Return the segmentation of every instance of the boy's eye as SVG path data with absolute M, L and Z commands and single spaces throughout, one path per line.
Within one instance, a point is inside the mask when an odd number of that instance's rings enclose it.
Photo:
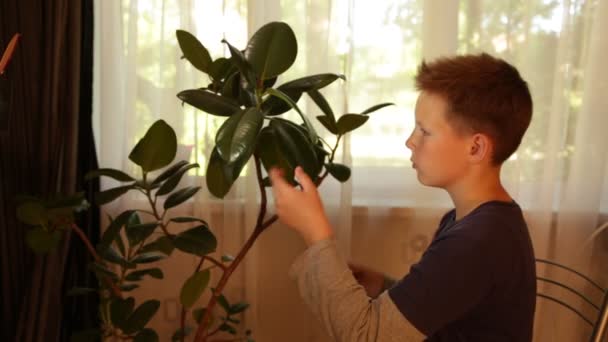
M 423 128 L 421 127 L 420 126 L 420 130 L 423 134 L 424 135 L 429 135 L 429 132 Z

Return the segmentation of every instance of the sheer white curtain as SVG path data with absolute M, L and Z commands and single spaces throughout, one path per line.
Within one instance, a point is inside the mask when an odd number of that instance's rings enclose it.
M 173 213 L 199 216 L 208 220 L 219 241 L 218 253 L 236 254 L 251 231 L 258 211 L 259 195 L 252 165 L 248 165 L 225 200 L 214 199 L 206 189 L 204 179 L 206 164 L 221 119 L 182 105 L 175 96 L 179 91 L 207 85 L 208 80 L 181 57 L 174 30 L 185 29 L 196 35 L 215 58 L 229 55 L 221 41 L 222 37 L 241 49 L 255 29 L 272 20 L 286 21 L 296 33 L 300 50 L 295 64 L 277 83 L 316 73 L 331 72 L 344 73 L 348 81 L 333 84 L 323 90 L 336 113 L 356 113 L 383 101 L 397 104 L 374 113 L 366 125 L 345 139 L 337 159 L 352 167 L 352 180 L 342 185 L 330 179 L 320 188 L 343 253 L 356 261 L 378 268 L 396 277 L 403 276 L 428 243 L 439 219 L 451 203 L 445 193 L 419 185 L 409 163 L 409 152 L 403 143 L 413 126 L 413 109 L 417 93 L 413 90 L 413 77 L 420 60 L 458 53 L 490 52 L 516 65 L 530 85 L 535 105 L 533 121 L 520 149 L 504 166 L 503 178 L 510 192 L 525 210 L 537 254 L 589 272 L 607 285 L 605 234 L 583 253 L 583 242 L 603 220 L 608 209 L 608 183 L 606 179 L 606 137 L 608 98 L 608 70 L 601 64 L 608 51 L 608 0 L 519 1 L 457 0 L 332 1 L 162 0 L 96 1 L 95 130 L 100 165 L 137 172 L 126 156 L 154 120 L 162 118 L 176 130 L 180 143 L 179 158 L 199 163 L 201 168 L 184 179 L 182 185 L 197 184 L 203 187 L 195 199 Z M 296 235 L 277 225 L 262 234 L 226 289 L 230 300 L 246 300 L 252 304 L 243 321 L 259 341 L 319 341 L 327 338 L 299 300 L 295 287 L 286 277 L 287 268 L 304 247 Z M 179 326 L 179 287 L 196 265 L 192 257 L 181 255 L 161 264 L 167 279 L 149 282 L 135 293 L 142 298 L 153 296 L 163 299 L 162 310 L 152 323 L 167 337 Z M 539 303 L 536 341 L 567 341 L 584 339 L 590 331 L 572 315 L 546 303 Z M 133 196 L 105 207 L 108 212 L 145 205 L 141 198 Z M 315 105 L 303 99 L 299 104 L 311 118 L 319 114 Z M 104 182 L 104 188 L 116 185 Z

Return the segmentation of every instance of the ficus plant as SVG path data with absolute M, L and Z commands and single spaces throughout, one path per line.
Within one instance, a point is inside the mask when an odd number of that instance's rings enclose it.
M 158 341 L 158 334 L 146 325 L 159 308 L 160 302 L 153 298 L 136 305 L 134 298 L 128 295 L 146 277 L 163 279 L 162 270 L 152 265 L 158 260 L 169 257 L 174 249 L 200 257 L 200 262 L 180 289 L 181 323 L 172 340 L 212 341 L 220 333 L 234 335 L 229 341 L 253 341 L 249 329 L 244 335 L 238 333 L 239 315 L 249 307 L 248 303 L 229 301 L 222 293 L 231 276 L 259 236 L 278 219 L 275 215 L 268 215 L 267 189 L 270 185 L 267 175 L 271 167 L 283 168 L 286 179 L 295 187 L 299 187 L 294 171 L 299 164 L 318 187 L 329 174 L 342 183 L 350 179 L 350 168 L 333 161 L 342 137 L 363 125 L 369 118 L 368 114 L 391 104 L 387 103 L 375 105 L 359 113 L 347 113 L 337 117 L 320 90 L 345 76 L 331 73 L 312 75 L 285 82 L 275 87 L 279 77 L 293 65 L 297 55 L 297 40 L 291 28 L 284 22 L 272 22 L 263 26 L 252 36 L 243 50 L 237 49 L 224 39 L 231 56 L 212 59 L 208 51 L 198 39 L 187 31 L 177 30 L 176 36 L 184 58 L 197 69 L 207 75 L 210 82 L 204 87 L 182 91 L 177 94 L 179 100 L 212 115 L 226 118 L 216 133 L 215 144 L 209 156 L 205 174 L 206 186 L 212 195 L 221 199 L 225 197 L 247 163 L 253 158 L 261 199 L 258 216 L 252 233 L 235 257 L 224 255 L 219 259 L 215 256 L 217 242 L 212 229 L 205 220 L 194 217 L 171 217 L 168 212 L 193 197 L 201 187 L 177 188 L 183 176 L 199 164 L 174 160 L 177 148 L 177 137 L 172 128 L 162 120 L 156 121 L 129 154 L 129 159 L 140 167 L 139 175 L 130 175 L 120 170 L 105 168 L 88 172 L 86 179 L 104 176 L 122 182 L 120 186 L 96 193 L 95 200 L 97 205 L 108 203 L 131 191 L 137 191 L 147 198 L 150 210 L 126 210 L 112 218 L 95 248 L 74 221 L 74 213 L 89 207 L 82 194 L 51 200 L 25 198 L 17 211 L 23 222 L 35 226 L 27 232 L 27 242 L 34 251 L 47 252 L 58 245 L 64 232 L 73 231 L 80 237 L 92 255 L 90 266 L 99 281 L 101 327 L 78 335 L 74 339 L 97 337 L 141 341 Z M 334 136 L 333 146 L 319 136 L 308 117 L 296 104 L 304 96 L 309 96 L 324 114 L 315 118 Z M 291 110 L 297 112 L 302 122 L 294 122 L 281 116 Z M 205 291 L 210 291 L 209 301 L 202 307 L 194 307 Z M 212 279 L 210 271 L 213 267 L 221 270 L 219 279 Z M 190 228 L 174 234 L 174 226 L 188 224 Z M 97 290 L 89 289 L 74 289 L 71 293 L 84 293 Z M 154 232 L 160 232 L 161 236 L 150 242 Z M 188 327 L 187 320 L 195 323 L 196 329 Z

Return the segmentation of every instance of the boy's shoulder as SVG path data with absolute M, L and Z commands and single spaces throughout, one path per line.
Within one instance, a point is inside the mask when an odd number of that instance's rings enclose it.
M 513 238 L 519 240 L 517 237 L 524 235 L 528 235 L 528 228 L 521 209 L 516 202 L 490 201 L 482 204 L 460 220 L 455 221 L 455 210 L 452 210 L 445 214 L 441 221 L 436 237 L 439 238 L 443 237 L 458 236 L 467 238 L 485 244 L 492 241 L 503 244 Z

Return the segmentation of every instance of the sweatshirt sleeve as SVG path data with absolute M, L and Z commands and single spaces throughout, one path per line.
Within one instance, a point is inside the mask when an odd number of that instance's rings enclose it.
M 296 259 L 289 272 L 289 276 L 297 282 L 300 294 L 304 301 L 322 323 L 335 342 L 384 342 L 421 341 L 425 338 L 403 315 L 397 308 L 386 290 L 376 299 L 369 298 L 364 289 L 355 279 L 347 264 L 339 254 L 334 239 L 327 239 L 315 243 Z

